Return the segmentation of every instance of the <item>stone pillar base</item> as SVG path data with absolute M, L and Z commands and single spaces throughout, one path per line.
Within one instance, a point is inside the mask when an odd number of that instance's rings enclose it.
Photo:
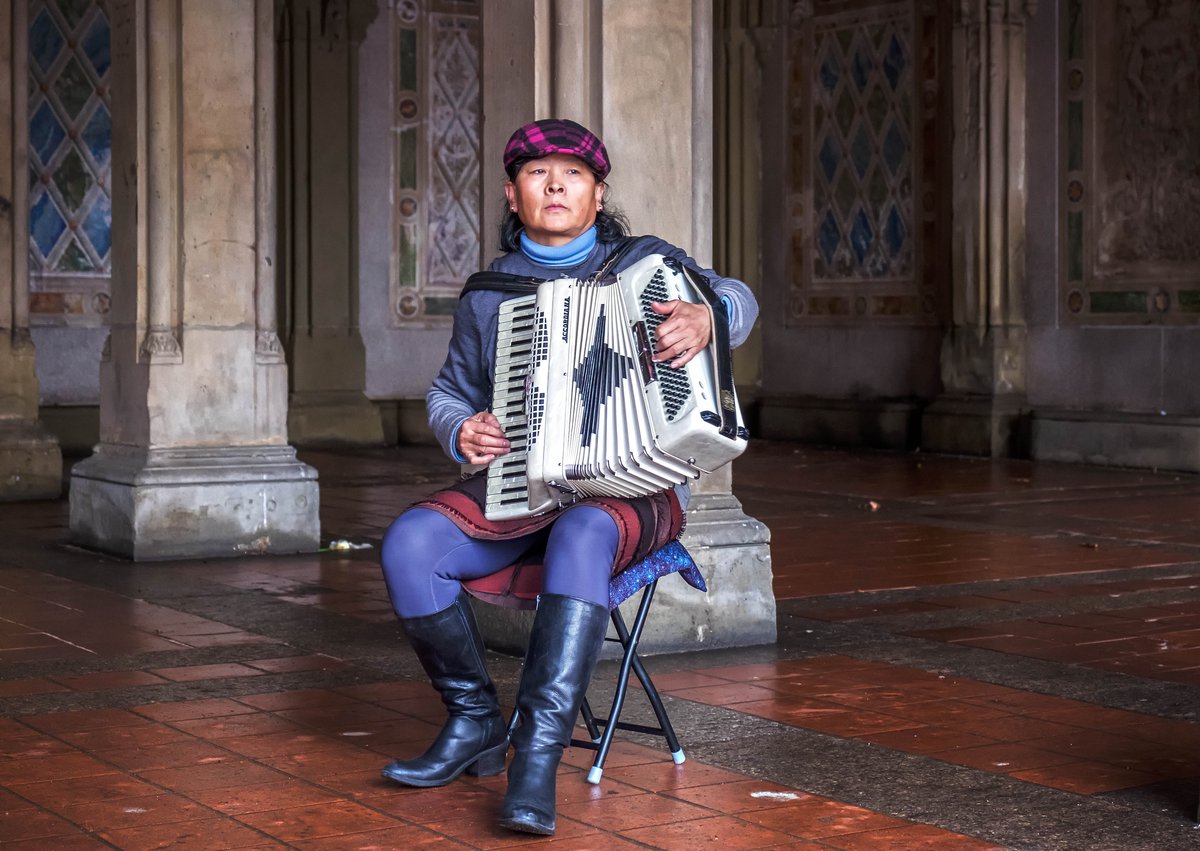
M 317 550 L 320 536 L 317 471 L 298 461 L 291 446 L 147 449 L 101 444 L 94 455 L 73 466 L 70 487 L 70 536 L 73 543 L 141 561 L 146 560 L 294 553 Z
M 62 457 L 58 443 L 39 421 L 26 419 L 0 420 L 0 501 L 56 499 L 62 495 Z
M 1029 453 L 1029 415 L 1017 399 L 1006 397 L 958 397 L 946 396 L 935 401 L 922 413 L 921 436 L 921 447 L 924 451 L 1003 458 L 1026 458 Z
M 643 654 L 663 653 L 770 644 L 776 641 L 776 613 L 769 548 L 770 532 L 764 524 L 745 515 L 735 497 L 727 493 L 693 495 L 689 507 L 687 525 L 682 540 L 701 570 L 709 589 L 707 595 L 691 587 L 675 574 L 660 581 L 638 650 Z M 485 643 L 495 651 L 523 655 L 534 613 L 500 607 L 472 601 Z M 641 598 L 638 592 L 620 607 L 625 620 L 631 627 Z M 620 647 L 607 641 L 601 658 L 619 658 Z
M 289 401 L 287 432 L 291 443 L 300 446 L 329 446 L 333 445 L 376 446 L 385 444 L 385 435 L 383 417 L 379 408 L 363 395 L 362 391 L 329 391 L 319 392 L 293 393 Z

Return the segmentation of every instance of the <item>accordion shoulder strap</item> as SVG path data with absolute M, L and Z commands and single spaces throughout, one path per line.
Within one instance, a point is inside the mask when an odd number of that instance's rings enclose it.
M 494 290 L 521 295 L 536 294 L 539 284 L 544 283 L 544 279 L 523 276 L 507 273 L 487 271 L 480 271 L 469 276 L 460 294 L 460 298 L 472 291 L 479 290 Z
M 490 271 L 483 271 L 472 274 L 468 277 L 460 294 L 460 298 L 475 290 L 492 290 L 521 295 L 535 294 L 540 284 L 544 283 L 547 279 Z M 608 275 L 622 258 L 627 255 L 641 237 L 627 237 L 620 239 L 593 278 L 598 281 Z

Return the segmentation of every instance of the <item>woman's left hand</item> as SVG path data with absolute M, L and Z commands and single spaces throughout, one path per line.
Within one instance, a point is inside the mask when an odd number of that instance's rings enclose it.
M 706 306 L 679 300 L 665 302 L 651 302 L 651 308 L 657 313 L 668 317 L 656 328 L 656 347 L 654 361 L 659 362 L 670 361 L 669 367 L 680 368 L 689 362 L 701 350 L 708 345 L 711 334 L 711 314 Z

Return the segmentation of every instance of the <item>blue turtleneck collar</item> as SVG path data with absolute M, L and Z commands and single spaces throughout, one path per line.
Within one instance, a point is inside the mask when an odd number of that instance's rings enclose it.
M 531 241 L 523 230 L 520 234 L 521 251 L 531 260 L 539 265 L 551 268 L 566 268 L 577 266 L 583 262 L 594 248 L 597 238 L 597 229 L 593 226 L 569 243 L 561 246 L 548 246 Z

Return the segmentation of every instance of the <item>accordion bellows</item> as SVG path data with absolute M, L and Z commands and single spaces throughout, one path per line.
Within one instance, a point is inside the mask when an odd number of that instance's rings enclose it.
M 588 496 L 635 497 L 669 489 L 730 462 L 745 450 L 747 436 L 733 387 L 726 323 L 714 314 L 712 342 L 679 370 L 652 360 L 655 328 L 666 318 L 652 311 L 650 303 L 680 299 L 721 310 L 707 282 L 677 261 L 657 254 L 644 258 L 608 281 L 562 278 L 542 283 L 535 294 L 511 299 L 500 305 L 492 406 L 511 444 L 511 451 L 488 466 L 486 517 L 496 521 L 552 511 Z

